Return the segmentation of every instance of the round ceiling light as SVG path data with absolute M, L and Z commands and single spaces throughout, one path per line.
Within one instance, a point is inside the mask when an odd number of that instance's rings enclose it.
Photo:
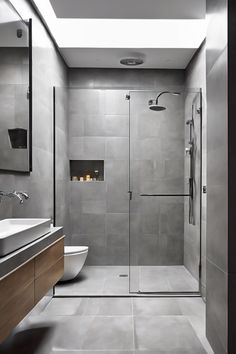
M 122 65 L 129 66 L 137 66 L 142 64 L 145 62 L 140 58 L 123 58 L 125 59 L 121 59 L 120 62 Z

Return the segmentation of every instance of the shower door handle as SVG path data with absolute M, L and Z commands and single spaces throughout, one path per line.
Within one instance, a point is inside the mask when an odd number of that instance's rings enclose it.
M 133 192 L 132 191 L 128 191 L 129 195 L 129 200 L 132 200 L 132 196 Z
M 179 196 L 182 197 L 186 196 L 190 196 L 190 194 L 140 194 L 140 196 L 154 197 L 155 196 L 170 197 L 175 197 Z

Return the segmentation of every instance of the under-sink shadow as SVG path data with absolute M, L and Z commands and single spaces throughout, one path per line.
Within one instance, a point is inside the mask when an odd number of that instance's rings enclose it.
M 0 346 L 0 354 L 17 354 L 21 353 L 28 354 L 44 354 L 38 349 L 44 347 L 44 344 L 47 348 L 45 347 L 46 352 L 50 353 L 52 348 L 49 348 L 50 344 L 50 337 L 53 331 L 53 326 L 44 326 L 42 327 L 37 327 L 25 329 L 21 331 L 14 333 L 5 340 Z

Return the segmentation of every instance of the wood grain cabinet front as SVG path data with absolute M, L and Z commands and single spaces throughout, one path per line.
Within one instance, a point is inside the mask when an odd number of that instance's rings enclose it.
M 35 278 L 39 277 L 42 273 L 44 273 L 49 270 L 52 266 L 56 264 L 60 258 L 64 257 L 64 239 L 61 239 L 49 247 L 38 255 L 35 259 Z
M 8 275 L 0 281 L 0 342 L 9 335 L 11 331 L 27 314 L 34 306 L 34 260 L 32 260 Z
M 0 342 L 2 342 L 10 333 L 13 329 L 33 308 L 40 300 L 58 281 L 62 277 L 64 270 L 64 237 L 63 237 L 45 249 L 30 260 L 12 272 L 0 279 Z

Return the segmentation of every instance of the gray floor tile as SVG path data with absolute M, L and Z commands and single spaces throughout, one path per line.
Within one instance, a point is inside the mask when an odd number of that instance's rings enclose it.
M 181 298 L 177 299 L 177 301 L 181 309 L 182 314 L 188 316 L 195 316 L 200 317 L 203 321 L 205 317 L 205 304 L 200 296 L 196 298 L 197 297 L 190 298 L 192 297 L 188 297 L 184 298 Z
M 139 290 L 142 292 L 155 292 L 153 293 L 160 292 L 167 292 L 171 291 L 171 289 L 167 278 L 165 278 L 161 275 L 159 275 L 157 274 L 155 278 L 148 276 L 150 277 L 144 277 L 140 278 L 139 283 Z
M 89 300 L 88 298 L 87 306 L 84 308 L 83 315 L 110 316 L 132 316 L 132 299 L 130 298 L 90 298 Z
M 115 277 L 113 278 L 108 278 L 105 280 L 103 294 L 110 294 L 125 295 L 129 293 L 129 279 L 125 277 Z
M 54 342 L 54 349 L 59 349 L 76 350 L 80 349 L 89 350 L 130 350 L 134 349 L 134 346 L 132 317 L 125 316 L 115 317 L 104 317 L 83 316 L 81 317 L 71 317 L 61 322 L 57 328 L 57 333 Z
M 93 322 L 90 328 L 87 339 L 85 340 L 83 345 L 83 349 L 98 349 L 109 350 L 107 349 L 125 350 L 134 349 L 133 325 L 132 317 L 119 316 L 121 317 L 96 317 Z
M 181 267 L 173 269 L 173 271 L 169 271 L 168 276 L 168 280 L 170 284 L 171 290 L 176 291 L 198 291 L 199 289 L 199 285 L 197 280 L 193 278 L 193 276 L 187 271 L 185 267 Z
M 135 345 L 138 350 L 155 350 L 157 354 L 158 351 L 166 353 L 183 353 L 185 352 L 189 354 L 206 354 L 206 353 L 188 320 L 182 316 L 162 316 L 152 317 L 142 316 L 134 318 L 135 324 Z
M 58 324 L 56 328 L 53 340 L 53 349 L 58 349 L 74 350 L 83 349 L 84 342 L 87 340 L 89 331 L 91 327 L 94 320 L 94 316 L 78 317 L 74 316 L 68 317 L 61 317 L 61 321 Z
M 139 288 L 141 292 L 158 292 L 167 291 L 167 292 L 171 290 L 170 287 L 167 277 L 166 271 L 166 267 L 146 266 L 140 266 L 139 269 Z
M 89 299 L 83 298 L 53 298 L 44 310 L 42 315 L 61 316 L 70 316 L 82 313 L 84 308 L 86 307 L 88 300 Z
M 173 298 L 143 298 L 139 297 L 141 298 L 134 298 L 133 300 L 134 308 L 133 306 L 134 312 L 134 316 L 143 316 L 141 315 L 150 316 L 171 315 L 181 315 L 181 311 L 179 306 L 177 300 Z
M 164 291 L 172 291 L 176 292 L 187 291 L 198 291 L 198 283 L 186 269 L 184 266 L 139 266 L 139 276 L 140 290 L 144 292 L 151 291 L 155 292 Z
M 50 320 L 50 317 L 46 318 L 38 317 L 34 316 L 34 318 L 30 320 L 18 329 L 14 342 L 10 344 L 11 352 L 8 345 L 8 350 L 1 353 L 13 354 L 20 353 L 29 354 L 36 353 L 45 354 L 54 351 L 94 350 L 115 351 L 125 350 L 131 352 L 134 350 L 133 323 L 131 316 L 108 317 L 96 316 L 71 316 L 63 317 L 57 316 L 57 320 Z M 26 351 L 27 345 L 32 351 Z

